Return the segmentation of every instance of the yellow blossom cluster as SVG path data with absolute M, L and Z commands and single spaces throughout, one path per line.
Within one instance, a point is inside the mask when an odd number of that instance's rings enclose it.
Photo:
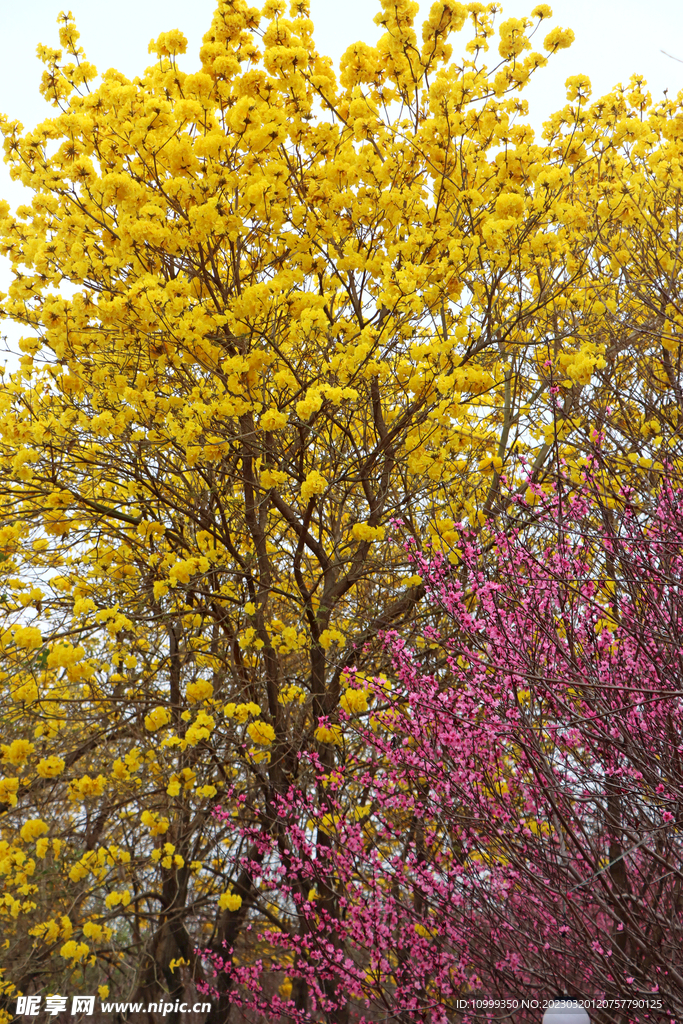
M 368 679 L 390 686 L 391 664 L 377 635 L 413 622 L 426 591 L 406 551 L 425 543 L 458 564 L 461 526 L 486 530 L 512 495 L 526 515 L 559 464 L 577 485 L 597 452 L 607 475 L 650 493 L 667 466 L 681 470 L 679 357 L 683 325 L 678 227 L 683 213 L 683 100 L 653 102 L 639 76 L 594 102 L 587 75 L 574 75 L 539 138 L 528 125 L 523 88 L 574 36 L 569 29 L 550 27 L 538 52 L 531 45 L 551 9 L 542 3 L 525 16 L 497 19 L 498 5 L 437 0 L 420 29 L 412 0 L 377 0 L 378 41 L 349 46 L 338 68 L 316 47 L 308 0 L 268 0 L 261 10 L 242 0 L 218 0 L 193 72 L 184 71 L 185 38 L 173 29 L 151 43 L 151 65 L 134 78 L 89 64 L 70 13 L 59 17 L 60 48 L 39 46 L 48 116 L 30 131 L 8 116 L 0 119 L 8 170 L 27 198 L 16 210 L 0 201 L 0 251 L 13 268 L 0 315 L 19 328 L 18 351 L 0 379 L 0 854 L 3 987 L 34 977 L 57 992 L 61 970 L 112 993 L 142 968 L 171 986 L 198 946 L 241 948 L 254 913 L 281 920 L 253 879 L 244 881 L 233 841 L 235 819 L 265 822 L 288 783 L 309 784 L 309 753 L 333 779 L 335 766 L 365 725 L 390 732 L 391 722 Z M 371 829 L 370 805 L 348 794 L 350 813 Z

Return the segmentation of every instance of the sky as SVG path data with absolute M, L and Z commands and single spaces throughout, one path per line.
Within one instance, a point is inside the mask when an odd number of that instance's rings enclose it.
M 564 102 L 563 82 L 570 74 L 587 73 L 594 83 L 594 96 L 636 72 L 646 75 L 657 98 L 667 86 L 673 93 L 683 86 L 683 65 L 661 54 L 662 49 L 683 60 L 683 3 L 673 0 L 555 0 L 553 23 L 572 28 L 577 36 L 574 47 L 557 55 L 526 93 L 532 107 L 539 110 L 539 120 Z M 196 56 L 202 36 L 209 24 L 215 0 L 72 0 L 71 4 L 88 58 L 102 71 L 115 66 L 131 77 L 141 71 L 148 61 L 147 46 L 151 38 L 171 28 L 179 28 L 189 37 L 187 68 Z M 57 45 L 56 19 L 64 0 L 30 0 L 25 3 L 0 0 L 2 31 L 0 39 L 0 111 L 31 126 L 49 111 L 38 92 L 41 67 L 35 55 L 36 44 Z M 337 59 L 348 45 L 361 38 L 371 42 L 379 32 L 371 20 L 379 7 L 379 0 L 312 0 L 312 14 L 319 48 Z M 530 12 L 536 0 L 503 0 L 503 17 L 521 16 Z M 426 13 L 431 2 L 423 0 L 421 7 Z
M 541 70 L 524 93 L 529 102 L 531 122 L 538 130 L 549 113 L 565 103 L 564 79 L 580 72 L 592 78 L 594 98 L 637 71 L 647 78 L 653 98 L 660 98 L 665 87 L 673 94 L 683 87 L 683 4 L 678 0 L 571 0 L 555 0 L 553 21 L 541 26 L 541 37 L 552 23 L 573 28 L 577 40 L 571 48 L 555 55 L 547 68 Z M 114 66 L 130 77 L 140 73 L 148 62 L 147 47 L 150 39 L 171 28 L 181 28 L 189 42 L 185 66 L 189 71 L 195 63 L 202 36 L 210 22 L 215 0 L 72 0 L 71 5 L 88 59 L 102 71 Z M 51 112 L 38 93 L 42 68 L 34 53 L 38 43 L 58 46 L 56 19 L 62 7 L 60 0 L 30 0 L 24 3 L 1 0 L 2 32 L 0 39 L 0 112 L 31 127 Z M 375 41 L 379 32 L 372 19 L 379 8 L 379 0 L 311 0 L 318 47 L 337 61 L 346 47 L 357 40 Z M 503 0 L 503 17 L 522 16 L 532 9 L 536 0 Z M 18 202 L 19 190 L 10 183 L 4 166 L 0 166 L 0 196 Z M 421 8 L 426 14 L 431 0 L 422 0 Z M 457 54 L 458 36 L 453 39 Z
M 646 76 L 653 98 L 660 99 L 665 88 L 674 96 L 683 86 L 683 4 L 678 0 L 550 0 L 555 18 L 541 27 L 537 48 L 541 49 L 542 37 L 551 25 L 573 28 L 577 40 L 571 48 L 556 54 L 523 93 L 529 102 L 529 120 L 538 131 L 547 115 L 565 103 L 564 80 L 572 74 L 587 74 L 592 80 L 594 97 L 610 90 L 618 81 L 626 83 L 633 72 Z M 88 59 L 101 71 L 114 66 L 131 78 L 141 72 L 148 63 L 147 43 L 163 31 L 179 27 L 188 38 L 188 51 L 184 66 L 189 71 L 198 65 L 197 55 L 202 36 L 210 23 L 215 0 L 72 0 L 71 6 Z M 0 38 L 0 112 L 30 128 L 53 112 L 38 93 L 42 67 L 34 54 L 38 43 L 58 47 L 56 19 L 62 7 L 60 0 L 0 0 L 2 27 Z M 379 8 L 379 0 L 310 0 L 318 49 L 338 60 L 347 46 L 360 39 L 373 43 L 379 32 L 372 19 Z M 5 166 L 0 163 L 0 196 L 15 205 L 22 201 L 22 189 L 10 181 Z M 530 12 L 537 0 L 503 0 L 503 17 L 521 17 Z M 7 270 L 0 260 L 0 289 L 7 285 Z M 427 13 L 431 0 L 422 0 L 421 9 Z M 458 36 L 453 38 L 455 56 L 458 52 Z

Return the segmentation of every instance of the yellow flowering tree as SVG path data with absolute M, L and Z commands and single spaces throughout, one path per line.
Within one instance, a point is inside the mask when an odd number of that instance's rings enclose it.
M 1 207 L 0 244 L 15 273 L 1 313 L 23 328 L 20 359 L 0 387 L 3 777 L 1 781 L 3 968 L 17 990 L 79 985 L 152 998 L 162 989 L 175 999 L 203 973 L 196 945 L 249 950 L 243 927 L 257 911 L 278 920 L 238 861 L 211 809 L 218 803 L 249 808 L 264 829 L 273 829 L 272 799 L 301 773 L 301 752 L 314 750 L 332 767 L 343 739 L 336 709 L 369 714 L 365 698 L 344 690 L 344 666 L 380 666 L 372 641 L 382 629 L 410 624 L 423 593 L 392 526 L 448 546 L 456 521 L 484 524 L 497 511 L 503 486 L 521 486 L 519 456 L 535 481 L 553 473 L 552 456 L 563 451 L 576 466 L 624 375 L 638 399 L 648 352 L 624 342 L 617 367 L 604 326 L 639 319 L 627 267 L 631 223 L 615 200 L 617 177 L 640 173 L 622 134 L 635 115 L 632 95 L 585 113 L 582 88 L 536 142 L 519 91 L 554 51 L 571 44 L 572 32 L 554 27 L 536 53 L 530 39 L 551 12 L 547 5 L 496 26 L 496 4 L 435 2 L 419 37 L 411 0 L 382 0 L 377 20 L 385 32 L 375 48 L 360 42 L 347 49 L 338 72 L 316 49 L 306 0 L 269 0 L 260 11 L 241 0 L 219 0 L 196 74 L 182 71 L 183 35 L 168 31 L 149 46 L 155 60 L 140 79 L 96 71 L 85 58 L 71 14 L 60 16 L 60 49 L 41 48 L 44 96 L 57 109 L 32 131 L 3 118 L 6 160 L 31 197 L 16 211 Z M 677 107 L 642 114 L 652 141 L 640 163 L 667 146 Z M 660 165 L 648 185 L 673 217 Z M 615 452 L 632 427 L 613 419 Z M 468 35 L 456 60 L 449 39 L 462 29 Z M 678 324 L 671 302 L 658 316 Z M 651 223 L 643 206 L 640 238 Z
M 634 500 L 647 500 L 664 476 L 679 480 L 683 468 L 680 425 L 683 403 L 681 372 L 681 337 L 683 330 L 683 297 L 681 293 L 681 229 L 683 177 L 680 162 L 683 121 L 682 95 L 654 104 L 641 75 L 633 75 L 628 84 L 590 104 L 590 83 L 584 75 L 567 80 L 569 105 L 556 113 L 547 129 L 564 138 L 576 165 L 574 178 L 581 181 L 588 217 L 601 225 L 591 262 L 591 284 L 586 286 L 602 316 L 587 330 L 576 310 L 566 309 L 565 330 L 571 341 L 555 354 L 555 366 L 565 389 L 570 385 L 575 399 L 569 422 L 575 429 L 576 456 L 592 449 L 618 487 L 627 482 L 634 487 Z M 572 426 L 560 425 L 560 436 L 569 435 Z

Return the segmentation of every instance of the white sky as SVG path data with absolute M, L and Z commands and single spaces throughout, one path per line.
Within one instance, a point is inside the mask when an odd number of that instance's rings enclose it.
M 683 60 L 683 2 L 674 0 L 574 0 L 551 0 L 555 19 L 540 26 L 541 39 L 552 23 L 573 28 L 577 37 L 573 48 L 555 55 L 549 67 L 538 72 L 537 80 L 523 94 L 529 98 L 533 123 L 540 124 L 544 116 L 565 102 L 563 82 L 569 74 L 585 73 L 594 81 L 594 97 L 619 81 L 626 81 L 633 72 L 643 73 L 651 84 L 652 97 L 659 97 L 666 86 L 673 93 L 683 86 L 683 66 L 661 54 L 662 48 Z M 195 61 L 202 35 L 209 25 L 215 0 L 72 0 L 71 4 L 88 58 L 102 71 L 113 66 L 130 76 L 140 73 L 148 61 L 147 46 L 150 38 L 177 26 L 189 37 L 187 68 Z M 58 0 L 29 0 L 25 3 L 1 0 L 2 34 L 0 41 L 0 112 L 31 126 L 51 111 L 37 92 L 42 68 L 35 55 L 37 42 L 58 46 L 56 18 L 63 4 Z M 371 20 L 379 7 L 379 0 L 311 0 L 318 47 L 337 59 L 349 44 L 361 38 L 372 42 L 379 32 Z M 503 17 L 522 16 L 531 10 L 537 0 L 509 0 L 503 3 Z M 421 0 L 423 12 L 429 9 L 430 0 Z M 452 38 L 457 53 L 458 35 Z
M 542 36 L 555 24 L 573 28 L 577 38 L 572 48 L 556 55 L 522 94 L 529 100 L 531 123 L 538 129 L 549 112 L 566 103 L 563 82 L 570 74 L 585 73 L 592 79 L 594 98 L 637 71 L 648 79 L 653 98 L 659 98 L 666 87 L 673 96 L 683 87 L 683 65 L 661 54 L 663 49 L 683 60 L 683 2 L 677 0 L 593 0 L 550 0 L 555 19 L 542 25 L 534 48 L 542 49 Z M 88 59 L 101 71 L 114 66 L 130 77 L 140 73 L 148 62 L 147 46 L 151 38 L 171 28 L 180 28 L 190 40 L 185 66 L 189 70 L 195 65 L 202 35 L 210 23 L 214 0 L 72 0 L 71 5 Z M 2 31 L 0 39 L 0 112 L 31 127 L 50 114 L 53 109 L 43 102 L 38 90 L 42 68 L 34 53 L 38 42 L 58 47 L 56 18 L 62 6 L 59 0 L 0 0 Z M 379 31 L 371 19 L 380 8 L 378 0 L 311 0 L 318 48 L 337 59 L 348 45 L 359 39 L 374 41 Z M 9 181 L 6 168 L 0 163 L 0 196 L 15 204 L 22 201 L 21 189 Z M 537 0 L 506 0 L 502 17 L 528 15 Z M 0 290 L 8 282 L 5 267 L 0 265 Z M 431 0 L 421 0 L 422 11 L 428 11 Z M 452 37 L 457 55 L 458 35 Z M 468 38 L 466 28 L 460 38 Z
M 660 97 L 665 87 L 674 95 L 683 85 L 683 65 L 661 54 L 663 49 L 683 60 L 683 2 L 674 0 L 570 0 L 550 0 L 555 19 L 542 25 L 534 44 L 540 50 L 542 38 L 552 23 L 573 28 L 577 38 L 572 48 L 555 55 L 549 67 L 542 69 L 523 95 L 529 100 L 531 122 L 538 128 L 549 113 L 565 102 L 563 82 L 570 74 L 587 73 L 592 81 L 594 97 L 636 72 L 646 75 L 654 99 Z M 202 35 L 210 23 L 215 0 L 72 0 L 71 4 L 88 58 L 102 71 L 115 66 L 130 77 L 142 72 L 148 61 L 147 46 L 150 39 L 171 28 L 180 27 L 189 40 L 186 68 L 195 63 Z M 31 126 L 52 112 L 42 100 L 38 88 L 42 67 L 34 54 L 38 41 L 50 46 L 58 46 L 56 18 L 64 3 L 59 0 L 29 0 L 24 3 L 0 0 L 3 32 L 0 41 L 0 112 Z M 318 48 L 337 59 L 348 45 L 359 39 L 373 41 L 379 32 L 372 19 L 379 7 L 379 0 L 311 0 Z M 503 17 L 528 14 L 537 0 L 509 0 L 503 3 Z M 0 196 L 10 199 L 19 197 L 10 184 L 4 167 L 0 167 Z M 428 11 L 431 0 L 421 0 L 422 11 Z M 453 36 L 454 47 L 457 54 L 458 36 Z

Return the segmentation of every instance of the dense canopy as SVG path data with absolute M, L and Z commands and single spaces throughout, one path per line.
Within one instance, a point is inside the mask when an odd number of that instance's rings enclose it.
M 416 637 L 421 617 L 435 618 L 405 550 L 406 537 L 445 550 L 456 564 L 457 525 L 466 521 L 484 535 L 514 493 L 551 485 L 559 467 L 578 484 L 588 457 L 602 459 L 608 477 L 649 495 L 665 466 L 677 470 L 682 312 L 680 285 L 683 96 L 654 104 L 639 77 L 591 105 L 588 78 L 570 78 L 566 100 L 537 140 L 527 122 L 523 86 L 574 34 L 544 25 L 552 11 L 542 3 L 525 19 L 500 19 L 497 5 L 438 0 L 421 28 L 411 0 L 381 0 L 378 45 L 353 44 L 337 69 L 315 47 L 307 0 L 269 0 L 260 11 L 241 0 L 219 0 L 193 75 L 183 72 L 184 36 L 169 30 L 150 45 L 154 63 L 134 80 L 88 64 L 71 14 L 59 17 L 60 50 L 42 46 L 42 93 L 55 110 L 33 130 L 3 117 L 6 161 L 27 192 L 26 205 L 0 211 L 0 251 L 11 259 L 13 279 L 0 313 L 23 329 L 20 359 L 9 361 L 0 390 L 2 815 L 0 855 L 4 993 L 97 990 L 124 998 L 180 997 L 206 976 L 198 946 L 253 957 L 248 928 L 256 917 L 279 918 L 239 859 L 216 804 L 254 814 L 269 835 L 277 825 L 276 802 L 292 784 L 305 785 L 312 753 L 330 770 L 344 758 L 345 666 L 370 674 L 392 671 L 378 634 L 390 627 Z

